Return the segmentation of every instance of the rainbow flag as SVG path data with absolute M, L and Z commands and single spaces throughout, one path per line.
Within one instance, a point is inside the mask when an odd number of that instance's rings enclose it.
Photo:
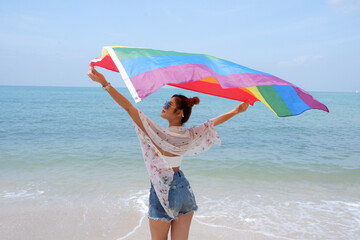
M 318 109 L 329 112 L 328 108 L 302 89 L 290 83 L 270 74 L 251 69 L 229 61 L 208 55 L 158 50 L 134 47 L 116 46 L 103 47 L 102 56 L 91 61 L 90 66 L 97 66 L 120 73 L 135 102 L 138 102 L 165 85 L 173 86 L 185 89 L 244 102 L 248 100 L 252 106 L 257 100 L 262 102 L 280 117 L 298 115 L 309 109 Z

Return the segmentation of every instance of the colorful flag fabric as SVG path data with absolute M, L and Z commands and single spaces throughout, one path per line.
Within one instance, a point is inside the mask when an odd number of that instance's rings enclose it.
M 158 50 L 134 47 L 116 46 L 104 47 L 101 56 L 91 61 L 90 66 L 97 66 L 120 73 L 135 102 L 138 102 L 165 85 L 173 86 L 185 89 L 244 102 L 247 101 L 252 105 L 257 101 L 261 101 L 276 114 L 281 117 L 298 115 L 309 109 L 318 109 L 329 112 L 328 108 L 313 97 L 308 93 L 295 85 L 270 74 L 262 72 L 222 59 L 208 55 Z

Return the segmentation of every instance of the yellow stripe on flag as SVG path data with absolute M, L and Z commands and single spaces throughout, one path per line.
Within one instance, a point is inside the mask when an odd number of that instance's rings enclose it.
M 135 47 L 123 46 L 118 45 L 114 46 L 109 46 L 109 49 L 110 48 L 114 49 L 115 48 L 142 48 L 140 47 Z M 102 51 L 102 55 L 103 57 L 110 54 L 108 52 L 107 49 L 108 47 L 107 47 L 104 47 Z
M 256 86 L 252 87 L 248 87 L 247 89 L 257 98 L 262 102 L 270 109 L 276 114 L 275 112 L 266 101 L 258 90 Z

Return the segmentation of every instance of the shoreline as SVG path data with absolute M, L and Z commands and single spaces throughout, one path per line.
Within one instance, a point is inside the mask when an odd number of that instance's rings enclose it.
M 26 203 L 22 207 L 14 206 L 1 209 L 0 234 L 0 239 L 51 239 L 55 240 L 59 239 L 86 239 L 90 240 L 101 239 L 115 239 L 120 240 L 143 239 L 149 239 L 150 233 L 147 217 L 147 213 L 138 211 L 129 213 L 125 215 L 118 213 L 112 214 L 105 209 L 91 209 L 90 207 L 82 206 L 79 212 L 79 206 L 68 206 L 72 204 L 67 204 L 67 209 L 62 206 L 54 207 L 50 204 L 39 209 L 35 209 L 33 204 Z M 190 231 L 189 239 L 205 239 L 209 240 L 224 239 L 239 239 L 272 240 L 281 239 L 288 240 L 292 238 L 278 237 L 263 233 L 250 230 L 242 230 L 222 225 L 209 224 L 201 221 L 200 218 L 195 215 L 193 219 Z
M 147 208 L 148 194 L 146 189 L 138 192 L 134 192 L 132 196 L 123 197 L 106 195 L 94 198 L 69 198 L 62 196 L 48 198 L 44 196 L 37 196 L 18 199 L 0 199 L 0 239 L 90 239 L 116 239 L 120 240 L 131 239 L 148 239 L 150 235 L 147 216 Z M 268 205 L 262 205 L 252 200 L 241 200 L 237 203 L 232 205 L 233 198 L 212 199 L 201 197 L 198 202 L 201 207 L 194 215 L 190 231 L 190 239 L 244 239 L 265 240 L 313 239 L 315 235 L 317 239 L 357 239 L 360 233 L 356 226 L 356 221 L 360 207 L 360 202 L 320 201 L 321 205 L 315 205 L 315 202 L 295 202 L 289 201 L 281 203 L 274 202 Z M 342 218 L 352 219 L 352 223 L 345 227 Z M 330 219 L 340 218 L 336 221 L 326 222 Z M 229 212 L 224 212 L 226 208 Z

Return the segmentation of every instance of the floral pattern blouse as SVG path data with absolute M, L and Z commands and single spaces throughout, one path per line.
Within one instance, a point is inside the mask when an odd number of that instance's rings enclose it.
M 155 124 L 138 109 L 140 118 L 146 131 L 146 134 L 134 121 L 133 124 L 138 137 L 147 171 L 156 193 L 160 202 L 168 216 L 172 218 L 175 218 L 173 211 L 170 207 L 168 199 L 171 184 L 173 179 L 174 173 L 172 169 L 162 155 L 156 145 L 160 147 L 163 151 L 171 152 L 178 155 L 194 155 L 209 150 L 214 143 L 220 146 L 221 142 L 220 139 L 214 128 L 214 122 L 210 120 L 198 126 L 188 129 L 181 127 L 179 127 L 164 129 Z M 181 146 L 178 142 L 183 143 Z

